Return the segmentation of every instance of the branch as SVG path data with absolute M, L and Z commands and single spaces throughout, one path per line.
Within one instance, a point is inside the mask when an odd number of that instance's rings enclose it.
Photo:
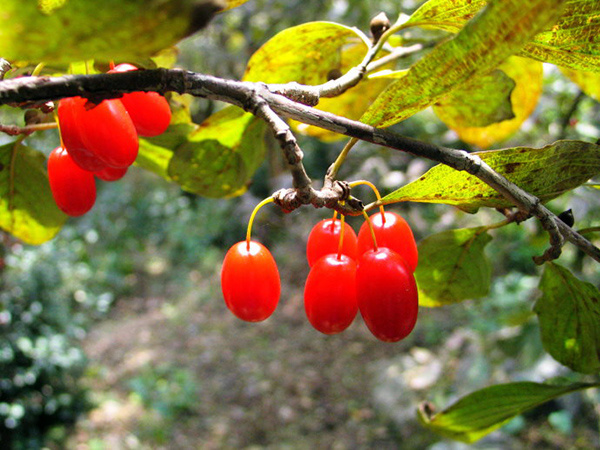
M 117 97 L 127 92 L 142 91 L 173 91 L 226 102 L 250 111 L 258 111 L 267 121 L 278 122 L 264 105 L 257 109 L 257 96 L 277 115 L 293 119 L 331 131 L 429 159 L 472 174 L 497 191 L 525 213 L 537 217 L 551 236 L 553 255 L 562 244 L 557 233 L 600 263 L 600 249 L 565 224 L 540 203 L 539 199 L 521 189 L 493 170 L 478 157 L 465 151 L 447 148 L 409 138 L 359 122 L 318 110 L 275 93 L 267 85 L 223 79 L 207 75 L 179 70 L 153 69 L 110 74 L 65 76 L 59 77 L 29 77 L 0 81 L 0 104 L 31 102 L 35 103 L 75 96 L 84 96 L 94 101 Z M 285 146 L 290 145 L 280 123 L 271 126 L 283 141 Z

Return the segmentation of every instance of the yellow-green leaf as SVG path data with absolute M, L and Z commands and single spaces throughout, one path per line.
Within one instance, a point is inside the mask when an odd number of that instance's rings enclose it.
M 544 202 L 548 201 L 587 182 L 592 177 L 600 173 L 600 146 L 580 141 L 563 140 L 541 148 L 518 147 L 498 150 L 474 152 L 492 168 L 526 191 L 538 197 Z M 457 171 L 445 165 L 440 164 L 432 168 L 418 179 L 385 196 L 382 200 L 384 204 L 405 201 L 448 204 L 454 205 L 467 212 L 474 212 L 481 207 L 503 208 L 514 206 L 497 192 L 474 176 L 462 171 Z
M 228 10 L 239 6 L 247 2 L 248 0 L 225 0 L 226 6 L 224 10 Z
M 390 85 L 377 99 L 360 119 L 364 122 L 383 127 L 396 123 L 437 102 L 440 98 L 478 75 L 488 73 L 517 51 L 532 38 L 535 33 L 557 19 L 563 6 L 564 0 L 536 0 L 525 2 L 518 0 L 492 0 L 482 12 L 473 19 L 453 38 L 439 45 L 414 65 L 406 75 Z
M 421 423 L 433 431 L 448 438 L 468 443 L 473 443 L 500 427 L 516 416 L 555 398 L 580 390 L 599 386 L 599 383 L 580 383 L 566 384 L 562 383 L 552 384 L 528 382 L 514 382 L 487 387 L 469 394 L 442 411 L 435 413 L 429 403 L 422 404 L 418 411 L 418 416 Z
M 574 69 L 599 72 L 600 68 L 600 3 L 596 0 L 568 0 L 565 4 L 561 17 L 538 34 L 520 51 L 520 55 Z M 485 0 L 430 0 L 423 5 L 411 16 L 409 23 L 415 26 L 442 29 L 456 34 L 465 24 L 469 20 L 489 2 Z
M 557 23 L 538 34 L 523 49 L 521 54 L 538 60 L 578 70 L 600 72 L 600 2 L 596 0 L 569 0 L 566 4 L 561 17 Z
M 67 219 L 66 215 L 59 210 L 55 203 L 50 189 L 46 168 L 46 157 L 40 152 L 25 146 L 12 143 L 0 147 L 0 227 L 28 244 L 38 245 L 51 239 L 56 235 Z
M 438 102 L 434 107 L 434 111 L 445 124 L 454 129 L 468 126 L 483 127 L 515 117 L 513 111 L 511 101 L 511 94 L 515 86 L 515 81 L 501 70 L 496 69 L 490 73 L 475 78 L 464 86 L 455 90 Z
M 314 85 L 326 82 L 330 71 L 341 68 L 345 63 L 342 59 L 342 50 L 345 45 L 359 42 L 360 38 L 354 29 L 333 22 L 311 22 L 283 30 L 268 41 L 253 54 L 248 63 L 243 79 L 247 81 L 259 81 L 267 83 L 284 83 L 293 81 L 304 84 Z
M 537 301 L 534 308 L 539 320 L 543 345 L 546 350 L 556 360 L 575 371 L 585 373 L 600 373 L 600 291 L 592 284 L 579 280 L 567 269 L 555 263 L 546 263 L 539 287 L 542 294 Z
M 265 126 L 263 121 L 232 105 L 212 115 L 187 137 L 185 142 L 176 148 L 173 157 L 169 160 L 168 174 L 173 181 L 181 185 L 184 190 L 208 197 L 222 197 L 240 195 L 245 191 L 252 176 L 262 161 L 265 153 L 264 138 Z
M 600 101 L 600 73 L 580 71 L 578 71 L 562 67 L 561 70 L 565 76 L 578 85 L 583 92 L 597 101 Z
M 491 269 L 488 261 L 484 253 L 484 248 L 492 238 L 486 231 L 486 226 L 477 228 L 449 230 L 427 237 L 419 243 L 419 264 L 415 272 L 417 282 L 419 290 L 419 305 L 429 307 L 436 307 L 485 296 L 488 293 L 491 281 Z
M 26 0 L 3 0 L 0 16 L 0 54 L 3 58 L 14 61 L 65 63 L 93 58 L 97 61 L 124 60 L 134 60 L 150 56 L 163 49 L 170 47 L 195 30 L 204 14 L 205 1 L 187 0 L 167 0 L 159 1 L 137 0 L 103 0 L 99 2 L 87 0 Z
M 536 107 L 543 88 L 543 68 L 542 63 L 530 59 L 513 56 L 498 67 L 517 83 L 511 94 L 511 101 L 514 118 L 482 127 L 466 124 L 450 123 L 446 120 L 444 112 L 435 107 L 436 114 L 460 136 L 461 140 L 484 149 L 509 137 L 517 131 L 528 117 L 532 114 Z M 468 104 L 468 98 L 464 99 Z

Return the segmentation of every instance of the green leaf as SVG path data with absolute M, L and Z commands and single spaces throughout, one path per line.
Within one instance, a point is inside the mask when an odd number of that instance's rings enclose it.
M 541 148 L 516 147 L 507 149 L 477 152 L 473 153 L 477 155 L 493 169 L 504 176 L 524 190 L 536 196 L 545 202 L 557 197 L 583 184 L 600 172 L 600 146 L 580 141 L 563 140 Z M 474 176 L 462 171 L 458 171 L 439 163 L 418 179 L 385 196 L 382 200 L 384 204 L 405 201 L 450 204 L 468 212 L 475 212 L 481 207 L 503 208 L 514 206 L 496 191 Z
M 207 197 L 221 197 L 239 195 L 245 191 L 252 176 L 262 161 L 265 153 L 264 138 L 265 126 L 263 121 L 237 107 L 231 106 L 220 111 L 210 117 L 188 136 L 186 142 L 177 147 L 168 167 L 168 175 L 175 182 L 181 185 L 184 190 Z
M 598 373 L 600 369 L 600 291 L 592 284 L 579 280 L 567 269 L 555 263 L 547 263 L 539 285 L 542 295 L 535 304 L 534 311 L 538 315 L 544 347 L 552 357 L 572 370 L 583 373 Z
M 468 299 L 478 298 L 487 295 L 491 280 L 491 270 L 489 262 L 484 253 L 484 248 L 491 239 L 486 227 L 449 230 L 428 237 L 421 241 L 418 248 L 419 252 L 419 264 L 416 270 L 415 275 L 419 289 L 419 305 L 429 307 L 435 307 L 458 302 Z
M 507 138 L 520 128 L 523 123 L 532 113 L 536 107 L 543 88 L 543 63 L 526 58 L 512 56 L 498 67 L 515 81 L 516 85 L 511 95 L 512 110 L 515 116 L 513 119 L 506 120 L 483 127 L 471 126 L 460 126 L 455 123 L 448 123 L 444 117 L 444 112 L 435 106 L 434 110 L 438 116 L 457 133 L 462 140 L 483 149 L 489 148 L 493 144 Z
M 439 413 L 431 413 L 432 406 L 428 403 L 421 404 L 418 411 L 418 417 L 423 425 L 442 436 L 468 443 L 473 443 L 493 431 L 499 428 L 518 415 L 560 396 L 580 390 L 599 386 L 599 383 L 548 384 L 529 382 L 515 382 L 490 386 L 472 393 L 462 398 L 452 405 Z
M 56 235 L 67 219 L 66 215 L 59 210 L 55 203 L 50 189 L 46 168 L 46 157 L 40 152 L 25 146 L 12 143 L 0 147 L 0 227 L 28 244 L 38 245 L 51 239 Z
M 536 32 L 555 20 L 559 14 L 564 0 L 537 0 L 525 2 L 518 0 L 492 0 L 483 11 L 472 20 L 453 38 L 437 46 L 428 54 L 416 63 L 406 75 L 393 83 L 384 91 L 364 114 L 360 121 L 373 125 L 384 127 L 396 123 L 437 102 L 440 98 L 478 75 L 488 73 L 510 56 L 520 50 L 533 36 Z
M 249 60 L 243 79 L 249 81 L 272 83 L 285 83 L 294 81 L 303 84 L 314 85 L 323 83 L 327 81 L 327 77 L 331 70 L 340 69 L 344 63 L 342 49 L 346 44 L 362 42 L 355 29 L 331 22 L 310 22 L 301 25 L 289 28 L 277 34 L 256 51 Z M 367 51 L 366 44 L 363 43 L 364 53 Z
M 600 72 L 600 2 L 596 0 L 569 0 L 566 4 L 562 14 L 557 23 L 535 36 L 532 41 L 523 48 L 521 54 L 534 59 L 578 70 Z
M 65 63 L 93 58 L 97 61 L 124 60 L 133 60 L 150 56 L 161 50 L 172 46 L 196 29 L 204 2 L 193 0 L 170 0 L 158 1 L 136 0 L 104 0 L 100 3 L 87 0 L 3 0 L 0 18 L 0 54 L 3 58 L 14 61 Z
M 483 127 L 515 117 L 511 102 L 511 95 L 516 85 L 514 80 L 501 70 L 496 69 L 490 73 L 476 77 L 464 86 L 455 90 L 435 104 L 435 111 L 439 118 L 451 128 L 468 126 L 477 127 Z
M 445 30 L 453 33 L 457 33 L 462 29 L 466 22 L 472 19 L 479 10 L 486 6 L 487 0 L 429 0 L 413 13 L 407 23 L 425 28 L 435 28 Z
M 568 0 L 559 19 L 545 30 L 537 34 L 520 50 L 520 55 L 542 61 L 574 69 L 599 72 L 600 68 L 600 3 L 596 0 Z M 480 10 L 488 3 L 484 0 L 430 0 L 420 7 L 411 17 L 408 22 L 414 26 L 420 26 L 426 28 L 436 28 L 456 33 Z

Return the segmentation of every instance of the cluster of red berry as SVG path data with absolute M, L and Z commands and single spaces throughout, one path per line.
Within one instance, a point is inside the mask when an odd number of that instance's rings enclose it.
M 373 215 L 363 225 L 357 235 L 348 224 L 335 218 L 324 220 L 315 225 L 309 235 L 306 250 L 310 271 L 305 285 L 304 296 L 305 310 L 309 321 L 314 328 L 325 334 L 335 334 L 343 331 L 352 323 L 359 310 L 372 335 L 385 342 L 396 342 L 406 337 L 413 329 L 416 323 L 418 311 L 418 291 L 413 273 L 418 263 L 417 246 L 410 227 L 402 217 L 395 213 L 382 211 Z M 271 254 L 262 244 L 250 240 L 249 233 L 247 239 L 234 245 L 226 254 L 221 273 L 222 290 L 227 307 L 239 318 L 250 322 L 261 321 L 271 316 L 278 303 L 281 289 L 277 266 Z
M 72 97 L 61 100 L 57 109 L 62 144 L 51 152 L 48 162 L 48 172 L 50 187 L 56 203 L 61 210 L 71 216 L 81 216 L 92 208 L 96 199 L 95 177 L 108 181 L 115 181 L 123 177 L 137 156 L 139 147 L 138 136 L 150 137 L 163 133 L 169 125 L 171 118 L 171 113 L 167 99 L 156 92 L 135 92 L 122 95 L 121 99 L 108 99 L 95 104 L 82 97 Z M 138 70 L 135 66 L 128 64 L 121 64 L 108 71 L 111 73 Z

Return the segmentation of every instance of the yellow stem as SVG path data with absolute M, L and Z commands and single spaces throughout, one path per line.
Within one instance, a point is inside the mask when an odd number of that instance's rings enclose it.
M 248 251 L 250 247 L 251 231 L 254 220 L 255 217 L 259 209 L 263 206 L 274 201 L 274 197 L 268 197 L 259 203 L 254 209 L 250 217 L 248 224 L 246 238 L 247 245 Z
M 378 249 L 375 233 L 375 232 L 370 219 L 368 215 L 365 211 L 362 211 L 363 215 L 368 224 L 372 239 L 374 246 L 374 250 L 377 251 Z
M 379 204 L 381 201 L 381 196 L 378 190 L 374 184 L 369 181 L 365 180 L 359 180 L 349 183 L 349 186 L 352 188 L 359 185 L 366 185 L 370 187 L 374 192 L 377 200 Z M 381 205 L 380 203 L 379 208 L 382 218 L 382 223 L 385 224 L 385 219 L 384 208 L 382 204 Z

